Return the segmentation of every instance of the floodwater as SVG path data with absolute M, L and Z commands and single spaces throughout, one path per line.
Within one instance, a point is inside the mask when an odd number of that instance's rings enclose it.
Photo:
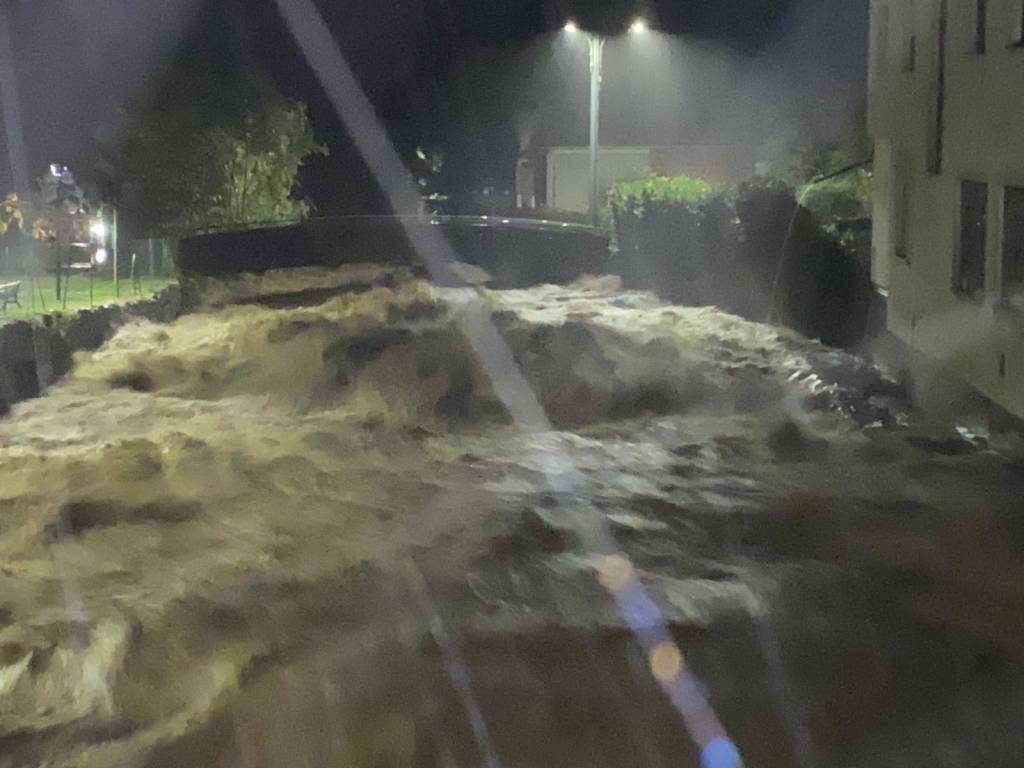
M 441 290 L 399 273 L 364 268 L 348 293 L 306 307 L 283 282 L 276 301 L 206 309 L 168 325 L 130 324 L 42 398 L 19 405 L 0 425 L 0 766 L 162 767 L 205 766 L 681 766 L 698 761 L 678 714 L 662 696 L 622 618 L 595 578 L 593 557 L 573 523 L 580 509 L 599 518 L 629 557 L 749 766 L 1013 766 L 1024 752 L 1024 584 L 1023 463 L 910 410 L 892 380 L 856 358 L 708 308 L 675 308 L 602 281 L 518 291 Z M 490 314 L 553 426 L 527 430 L 513 422 L 462 329 L 485 308 Z M 553 478 L 570 469 L 585 481 L 568 495 Z

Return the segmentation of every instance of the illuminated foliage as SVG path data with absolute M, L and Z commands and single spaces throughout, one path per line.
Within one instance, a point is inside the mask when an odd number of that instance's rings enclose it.
M 262 84 L 240 104 L 221 114 L 190 103 L 186 95 L 145 116 L 123 154 L 120 171 L 124 182 L 124 197 L 136 223 L 143 231 L 185 232 L 298 221 L 311 211 L 298 186 L 299 169 L 307 158 L 328 153 L 326 147 L 316 142 L 304 103 L 289 102 L 270 86 Z
M 15 193 L 8 194 L 0 204 L 0 235 L 4 234 L 13 226 L 23 228 L 30 223 L 30 233 L 33 238 L 47 246 L 45 253 L 48 260 L 54 262 L 64 259 L 72 247 L 90 243 L 90 227 L 93 221 L 92 206 L 70 172 L 62 166 L 53 166 L 58 172 L 50 172 L 39 179 L 37 183 L 38 192 L 21 197 Z
M 667 177 L 651 175 L 641 179 L 619 182 L 610 189 L 608 196 L 608 203 L 613 209 L 617 208 L 642 217 L 645 211 L 652 206 L 694 206 L 706 201 L 715 194 L 715 189 L 711 183 L 702 179 L 686 176 Z

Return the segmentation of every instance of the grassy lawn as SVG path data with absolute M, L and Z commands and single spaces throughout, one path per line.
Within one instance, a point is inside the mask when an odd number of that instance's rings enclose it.
M 151 296 L 174 281 L 170 278 L 141 278 L 141 295 L 134 291 L 130 280 L 120 280 L 120 296 L 116 297 L 114 282 L 109 278 L 97 278 L 93 281 L 91 302 L 88 276 L 77 275 L 70 278 L 66 307 L 63 300 L 56 300 L 55 278 L 51 276 L 36 278 L 37 289 L 33 290 L 32 281 L 26 277 L 0 276 L 0 284 L 21 281 L 19 299 L 22 306 L 8 306 L 6 312 L 0 311 L 0 324 L 11 320 L 28 318 L 42 314 L 69 313 L 92 306 L 98 306 L 117 303 L 127 303 Z

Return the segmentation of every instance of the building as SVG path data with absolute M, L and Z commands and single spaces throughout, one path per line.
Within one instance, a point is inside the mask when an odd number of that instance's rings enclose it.
M 688 175 L 706 179 L 715 183 L 731 184 L 743 181 L 754 174 L 758 151 L 753 146 L 739 145 L 687 145 L 662 147 L 602 147 L 599 152 L 598 174 L 599 180 L 599 194 L 603 200 L 610 186 L 619 181 L 641 178 L 649 173 L 666 176 Z M 590 178 L 589 150 L 585 147 L 554 147 L 549 150 L 547 156 L 546 203 L 548 207 L 584 213 L 589 210 Z
M 868 128 L 875 142 L 874 230 L 872 246 L 872 279 L 879 292 L 887 298 L 887 326 L 891 333 L 949 377 L 961 380 L 1018 417 L 1024 417 L 1024 0 L 871 0 Z

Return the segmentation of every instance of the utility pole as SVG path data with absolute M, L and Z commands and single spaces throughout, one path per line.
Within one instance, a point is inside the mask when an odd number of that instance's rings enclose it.
M 115 297 L 119 298 L 120 294 L 119 289 L 118 245 L 118 213 L 116 204 L 112 205 L 111 244 L 113 272 L 115 291 Z
M 0 100 L 2 104 L 3 120 L 5 128 L 10 170 L 13 178 L 14 190 L 19 196 L 29 192 L 29 180 L 27 159 L 17 83 L 17 75 L 10 33 L 8 9 L 6 0 L 0 0 Z
M 570 20 L 562 28 L 571 36 L 582 35 L 588 42 L 590 77 L 589 132 L 589 168 L 590 178 L 589 215 L 591 226 L 598 227 L 600 210 L 599 199 L 600 186 L 599 179 L 599 139 L 603 52 L 606 38 L 596 33 L 581 29 L 575 22 Z M 642 19 L 635 19 L 628 29 L 630 35 L 641 35 L 649 31 L 646 22 Z
M 602 66 L 604 42 L 604 38 L 588 33 L 587 37 L 589 48 L 590 72 L 589 158 L 590 174 L 590 189 L 589 212 L 591 226 L 595 227 L 599 225 L 599 182 L 598 169 L 599 147 L 600 109 L 600 94 L 602 79 Z

